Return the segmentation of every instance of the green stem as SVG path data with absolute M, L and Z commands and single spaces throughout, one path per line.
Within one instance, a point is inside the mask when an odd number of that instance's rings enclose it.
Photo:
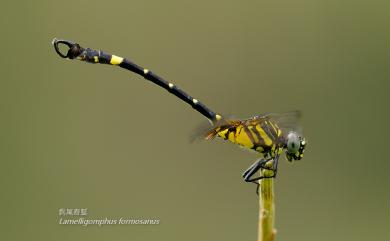
M 266 178 L 259 181 L 260 186 L 259 197 L 259 206 L 260 204 L 259 213 L 259 228 L 258 241 L 274 241 L 276 233 L 276 229 L 274 228 L 275 214 L 274 191 L 273 189 L 274 185 L 274 178 Z M 269 170 L 263 170 L 260 174 L 268 176 L 274 174 Z M 272 165 L 272 162 L 266 164 Z

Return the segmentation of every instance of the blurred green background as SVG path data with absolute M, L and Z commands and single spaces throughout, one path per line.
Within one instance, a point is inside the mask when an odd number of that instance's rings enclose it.
M 302 124 L 309 144 L 303 160 L 292 165 L 282 160 L 276 182 L 276 213 L 277 240 L 389 240 L 390 197 L 388 172 L 390 164 L 387 148 L 390 117 L 389 77 L 390 1 L 308 1 L 177 1 L 2 1 L 1 6 L 1 129 L 0 149 L 1 161 L 1 203 L 0 240 L 170 240 L 257 240 L 258 201 L 254 186 L 243 182 L 240 174 L 259 156 L 221 141 L 190 144 L 188 140 L 194 128 L 205 120 L 201 115 L 163 90 L 136 75 L 112 66 L 94 65 L 60 59 L 49 44 L 53 37 L 75 40 L 83 46 L 100 49 L 128 58 L 170 80 L 215 110 L 242 118 L 266 112 L 279 112 L 300 109 L 303 113 Z M 162 221 L 159 225 L 74 226 L 58 224 L 59 208 L 88 208 L 88 218 L 157 218 Z

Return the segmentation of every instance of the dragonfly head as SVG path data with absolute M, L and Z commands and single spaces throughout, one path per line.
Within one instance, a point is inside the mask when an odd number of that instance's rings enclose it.
M 291 162 L 295 160 L 301 160 L 303 156 L 304 151 L 306 144 L 305 138 L 304 138 L 300 136 L 295 132 L 289 132 L 286 138 L 286 156 L 287 160 Z

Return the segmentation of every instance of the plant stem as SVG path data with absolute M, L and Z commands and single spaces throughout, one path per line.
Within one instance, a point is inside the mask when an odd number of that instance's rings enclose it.
M 274 227 L 275 214 L 274 191 L 273 189 L 274 185 L 274 178 L 264 178 L 259 181 L 260 186 L 259 197 L 259 206 L 260 204 L 259 213 L 259 228 L 258 241 L 271 241 L 275 240 L 276 230 Z M 267 176 L 274 174 L 269 170 L 262 170 L 260 174 Z M 273 162 L 270 162 L 269 165 L 272 166 Z

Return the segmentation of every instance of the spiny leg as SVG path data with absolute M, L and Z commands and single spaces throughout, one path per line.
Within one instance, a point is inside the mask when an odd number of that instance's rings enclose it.
M 265 164 L 270 160 L 263 159 L 265 158 L 261 158 L 257 160 L 243 173 L 244 180 L 247 176 L 249 178 L 261 168 L 269 170 L 273 170 L 270 168 L 265 166 Z
M 276 177 L 278 169 L 278 164 L 279 154 L 277 154 L 274 158 L 273 166 L 273 170 L 274 174 L 273 177 Z
M 258 195 L 259 184 L 258 180 L 265 178 L 271 178 L 276 177 L 278 161 L 279 155 L 276 155 L 274 159 L 273 167 L 269 167 L 265 165 L 270 161 L 272 161 L 272 159 L 266 159 L 262 158 L 258 160 L 249 167 L 243 174 L 243 175 L 245 182 L 251 182 L 256 184 L 257 186 L 256 192 Z M 260 169 L 271 170 L 273 171 L 273 175 L 269 176 L 261 176 L 253 178 L 252 177 L 255 173 L 259 171 Z
M 261 177 L 252 178 L 253 175 L 261 169 L 267 169 L 269 170 L 270 168 L 265 166 L 265 165 L 269 160 L 268 160 L 261 158 L 251 165 L 243 174 L 243 175 L 245 182 L 251 182 L 257 185 L 256 192 L 258 195 L 259 185 L 260 185 L 258 181 L 259 180 L 267 177 L 259 176 Z
M 255 173 L 261 169 L 270 170 L 274 171 L 274 168 L 270 167 L 267 167 L 266 164 L 267 163 L 270 161 L 272 161 L 272 159 L 266 159 L 262 158 L 258 160 L 247 169 L 243 174 L 244 180 L 247 182 L 251 182 L 256 183 L 256 181 L 261 179 L 264 178 L 269 178 L 274 176 L 268 176 L 270 177 L 264 176 L 263 176 L 252 178 L 252 177 Z

